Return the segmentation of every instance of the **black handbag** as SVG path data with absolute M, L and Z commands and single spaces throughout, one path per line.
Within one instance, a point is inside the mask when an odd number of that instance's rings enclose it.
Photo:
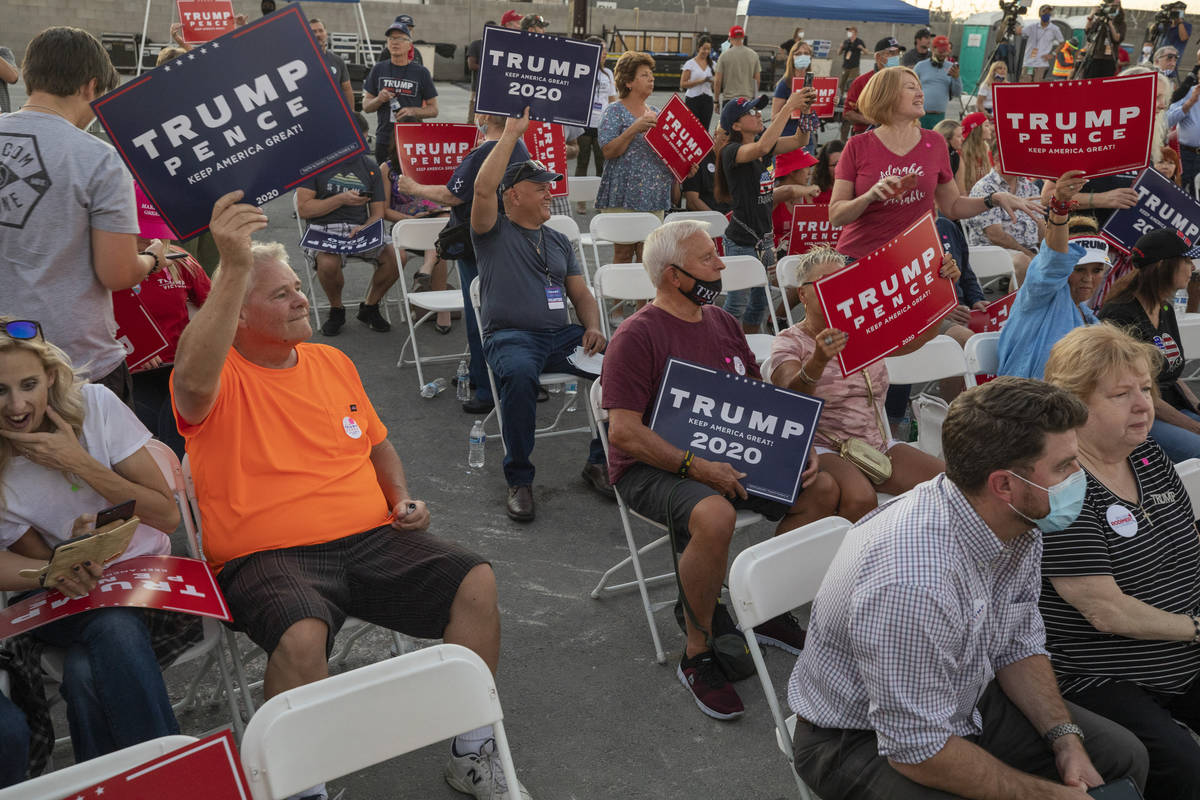
M 476 259 L 472 241 L 470 224 L 469 220 L 459 224 L 445 227 L 439 232 L 435 244 L 435 249 L 438 257 L 444 260 L 457 260 L 461 258 Z

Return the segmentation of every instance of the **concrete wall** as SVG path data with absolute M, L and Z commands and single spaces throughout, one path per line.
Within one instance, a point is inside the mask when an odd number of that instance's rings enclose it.
M 399 13 L 410 13 L 417 23 L 416 38 L 432 42 L 452 42 L 460 47 L 453 62 L 463 64 L 466 44 L 478 37 L 486 20 L 498 21 L 506 10 L 514 7 L 525 13 L 537 13 L 549 20 L 551 32 L 565 32 L 571 29 L 571 6 L 562 3 L 518 2 L 511 0 L 438 0 L 434 5 L 374 0 L 366 0 L 362 6 L 372 37 L 379 38 L 389 22 Z M 0 0 L 5 21 L 0 41 L 21 57 L 29 40 L 41 30 L 52 25 L 72 25 L 85 28 L 98 36 L 106 32 L 141 33 L 145 4 L 134 0 Z M 599 34 L 603 28 L 689 30 L 725 33 L 734 21 L 734 7 L 697 5 L 694 12 L 643 11 L 637 8 L 589 9 L 589 31 Z M 752 44 L 776 44 L 791 34 L 796 25 L 803 26 L 807 38 L 824 38 L 840 43 L 846 23 L 841 22 L 752 17 L 748 23 L 748 38 Z M 306 13 L 321 17 L 332 32 L 357 30 L 357 7 L 349 4 L 310 2 L 305 5 Z M 165 43 L 174 14 L 174 0 L 152 0 L 149 22 L 149 40 Z M 904 44 L 910 44 L 916 27 L 864 22 L 858 24 L 861 37 L 872 47 L 881 36 L 894 35 Z M 257 1 L 234 0 L 234 9 L 253 18 L 260 14 Z M 440 78 L 456 78 L 449 65 L 439 61 Z

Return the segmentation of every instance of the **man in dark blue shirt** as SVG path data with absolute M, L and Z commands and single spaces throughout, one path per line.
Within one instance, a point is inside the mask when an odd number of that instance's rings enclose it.
M 393 126 L 396 122 L 409 123 L 438 116 L 437 92 L 427 68 L 410 61 L 412 40 L 408 27 L 395 21 L 388 28 L 386 34 L 390 60 L 375 64 L 364 83 L 362 109 L 364 113 L 377 112 L 375 153 L 376 161 L 381 163 L 387 159 L 390 141 L 393 135 Z

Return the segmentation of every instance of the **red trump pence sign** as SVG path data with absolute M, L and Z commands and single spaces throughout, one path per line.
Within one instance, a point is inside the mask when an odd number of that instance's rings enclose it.
M 1041 83 L 1002 83 L 993 85 L 993 104 L 1002 172 L 1038 178 L 1056 179 L 1068 169 L 1080 169 L 1089 177 L 1142 169 L 1149 163 L 1157 86 L 1157 74 L 1139 74 L 1121 77 Z
M 239 752 L 231 731 L 227 729 L 195 742 L 190 743 L 82 790 L 67 795 L 67 800 L 140 800 L 144 798 L 170 798 L 174 800 L 249 800 L 252 796 L 241 765 Z
M 232 0 L 177 0 L 177 6 L 182 27 L 183 40 L 191 44 L 198 44 L 210 41 L 234 29 L 234 13 Z
M 794 207 L 789 238 L 788 255 L 802 254 L 819 245 L 835 246 L 842 229 L 831 224 L 829 220 L 829 204 L 798 204 Z
M 810 111 L 819 118 L 828 118 L 834 115 L 839 81 L 838 77 L 814 77 L 812 86 L 818 95 L 811 106 Z M 804 83 L 804 78 L 792 78 L 792 93 L 802 90 Z M 798 119 L 802 115 L 797 111 L 793 111 L 791 118 Z
M 395 124 L 396 151 L 401 173 L 418 183 L 434 185 L 446 184 L 467 153 L 475 146 L 479 132 L 475 125 L 457 123 Z
M 555 197 L 568 195 L 567 164 L 564 133 L 561 124 L 535 121 L 530 123 L 523 137 L 524 142 L 533 158 L 540 161 L 550 170 L 564 176 L 563 180 L 551 182 L 551 196 Z
M 678 182 L 686 179 L 693 165 L 698 164 L 712 148 L 713 142 L 707 131 L 678 95 L 673 95 L 659 114 L 657 124 L 645 134 L 645 141 L 664 161 Z
M 814 286 L 828 327 L 848 332 L 847 345 L 837 356 L 843 375 L 848 375 L 872 364 L 912 341 L 941 319 L 958 304 L 953 282 L 939 276 L 943 252 L 932 213 L 928 212 L 888 244 L 839 271 L 821 278 Z

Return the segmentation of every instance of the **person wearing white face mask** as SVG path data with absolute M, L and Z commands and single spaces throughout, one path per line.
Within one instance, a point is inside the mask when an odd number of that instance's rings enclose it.
M 792 46 L 788 54 L 787 66 L 781 80 L 776 84 L 772 102 L 772 118 L 779 114 L 783 106 L 792 93 L 794 79 L 804 80 L 811 67 L 813 52 L 812 46 L 807 42 L 799 41 Z M 809 114 L 803 119 L 789 119 L 781 136 L 792 136 L 803 121 L 807 125 L 806 129 L 813 133 L 806 148 L 810 153 L 815 153 L 817 143 L 815 134 L 820 124 L 815 115 Z
M 1088 423 L 1077 429 L 1078 459 L 1084 480 L 1079 512 L 1066 528 L 1043 533 L 1042 582 L 1039 604 L 1046 628 L 1047 645 L 1063 697 L 1126 728 L 1144 743 L 1149 753 L 1149 771 L 1144 794 L 1146 800 L 1195 800 L 1200 797 L 1200 751 L 1191 732 L 1200 728 L 1200 620 L 1200 548 L 1190 498 L 1167 454 L 1150 434 L 1155 417 L 1155 383 L 1162 361 L 1157 348 L 1109 325 L 1075 329 L 1055 345 L 1046 366 L 1045 380 L 1082 400 L 1088 407 Z
M 1127 776 L 1140 785 L 1147 770 L 1146 748 L 1127 730 L 1097 714 L 1064 701 L 1058 691 L 1037 606 L 1044 532 L 1064 529 L 1074 521 L 1084 498 L 1075 432 L 1088 420 L 1087 406 L 1068 392 L 1039 381 L 1003 377 L 958 395 L 948 410 L 942 429 L 946 472 L 915 487 L 850 529 L 814 600 L 805 644 L 788 683 L 788 703 L 797 716 L 793 747 L 796 772 L 823 800 L 967 798 L 971 800 L 1084 799 L 1086 789 Z
M 842 56 L 842 62 L 839 83 L 839 96 L 846 92 L 851 84 L 858 75 L 861 55 L 868 50 L 864 41 L 858 37 L 858 29 L 854 26 L 848 26 L 845 31 L 845 38 L 837 53 Z

